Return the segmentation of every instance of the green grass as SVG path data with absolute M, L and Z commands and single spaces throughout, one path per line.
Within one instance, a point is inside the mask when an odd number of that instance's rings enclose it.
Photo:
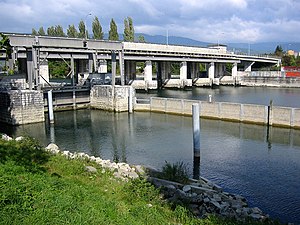
M 194 218 L 183 206 L 170 207 L 161 197 L 159 191 L 143 179 L 139 179 L 126 182 L 113 178 L 111 173 L 90 162 L 77 160 L 68 160 L 59 155 L 51 156 L 42 151 L 40 145 L 32 139 L 28 138 L 21 142 L 7 142 L 0 139 L 0 153 L 1 157 L 0 164 L 0 224 L 81 224 L 146 224 L 205 224 L 209 225 L 220 224 L 239 224 L 235 221 L 225 220 L 212 216 L 203 220 Z M 97 168 L 99 172 L 92 174 L 84 170 L 85 165 L 91 165 Z M 32 156 L 30 161 L 28 155 Z

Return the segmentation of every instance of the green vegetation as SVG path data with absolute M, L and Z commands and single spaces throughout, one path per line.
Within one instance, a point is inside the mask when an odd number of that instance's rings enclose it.
M 232 225 L 245 223 L 221 219 L 215 216 L 210 216 L 205 219 L 195 219 L 185 207 L 177 205 L 172 207 L 162 200 L 158 190 L 143 179 L 138 179 L 127 182 L 119 180 L 113 177 L 110 171 L 104 170 L 92 162 L 79 160 L 69 160 L 60 155 L 50 155 L 43 151 L 42 147 L 34 140 L 30 138 L 26 138 L 20 141 L 5 141 L 0 138 L 0 219 L 0 224 L 81 224 L 186 224 L 204 224 L 208 225 L 223 224 Z M 98 169 L 96 173 L 90 173 L 84 170 L 88 164 Z M 253 222 L 249 224 L 261 224 Z
M 162 168 L 162 173 L 160 174 L 160 178 L 164 179 L 181 183 L 186 184 L 189 180 L 188 169 L 187 165 L 183 162 L 178 162 L 171 164 L 166 161 L 166 163 Z
M 124 41 L 133 42 L 134 42 L 134 36 L 135 38 L 134 32 L 133 21 L 131 17 L 128 17 L 124 19 Z
M 109 36 L 109 40 L 118 41 L 119 39 L 118 31 L 117 30 L 117 26 L 114 20 L 115 19 L 111 19 L 110 25 Z
M 102 27 L 98 18 L 99 17 L 95 17 L 93 21 L 92 26 L 93 35 L 94 39 L 102 40 L 104 37 L 103 30 L 102 32 Z

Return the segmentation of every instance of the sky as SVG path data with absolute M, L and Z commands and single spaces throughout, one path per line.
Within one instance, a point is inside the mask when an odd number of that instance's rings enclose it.
M 4 0 L 0 0 L 1 19 L 0 20 L 0 32 L 27 33 L 31 33 L 33 27 L 37 30 L 42 26 L 46 30 L 49 26 L 56 25 L 62 25 L 66 32 L 68 25 L 73 24 L 77 27 L 80 20 L 84 20 L 90 33 L 94 16 L 98 17 L 105 33 L 108 33 L 110 20 L 113 18 L 117 24 L 119 33 L 123 33 L 124 27 L 124 19 L 129 16 L 133 19 L 134 27 L 136 33 L 143 33 L 151 35 L 160 35 L 179 36 L 212 43 L 220 42 L 227 43 L 289 42 L 300 42 L 300 0 L 105 0 Z

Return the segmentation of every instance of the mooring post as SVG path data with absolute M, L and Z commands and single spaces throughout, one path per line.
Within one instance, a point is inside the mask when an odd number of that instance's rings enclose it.
M 208 96 L 209 102 L 210 104 L 212 101 L 212 95 L 210 95 Z
M 133 111 L 133 92 L 132 94 L 133 90 L 131 89 L 134 89 L 130 86 L 129 85 L 128 92 L 128 109 L 129 113 L 132 113 Z
M 194 153 L 194 157 L 200 157 L 200 115 L 199 104 L 195 103 L 192 106 L 193 124 L 193 143 Z
M 52 91 L 53 90 L 49 90 L 48 93 L 48 111 L 49 119 L 50 123 L 54 123 L 54 119 L 53 108 Z

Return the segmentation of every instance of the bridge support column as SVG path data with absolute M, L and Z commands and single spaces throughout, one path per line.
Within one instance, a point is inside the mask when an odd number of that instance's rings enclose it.
M 89 54 L 88 57 L 89 55 L 88 64 L 88 72 L 90 73 L 94 73 L 92 72 L 96 70 L 94 69 L 93 71 L 93 66 L 94 62 L 93 58 L 93 54 Z
M 170 62 L 161 62 L 161 69 L 162 79 L 163 81 L 167 79 L 170 79 L 171 77 L 171 66 Z
M 216 63 L 215 71 L 216 77 L 220 77 L 224 76 L 224 70 L 225 72 L 224 64 L 220 63 Z
M 125 78 L 127 84 L 130 80 L 135 80 L 136 78 L 136 62 L 134 61 L 125 61 L 125 69 L 124 67 L 125 74 Z
M 180 80 L 186 80 L 187 78 L 187 62 L 182 62 L 180 65 Z
M 215 64 L 216 63 L 213 62 L 209 63 L 208 68 L 208 77 L 213 80 L 215 76 Z
M 150 61 L 146 61 L 145 65 L 144 74 L 144 80 L 147 82 L 151 82 L 152 80 L 152 62 Z
M 237 63 L 233 63 L 232 72 L 232 76 L 234 80 L 235 80 L 238 75 L 237 70 Z
M 26 56 L 27 54 L 27 76 L 29 88 L 29 90 L 32 90 L 33 88 L 33 73 L 34 67 L 33 69 L 32 49 L 27 49 Z
M 123 87 L 125 84 L 125 70 L 124 66 L 125 68 L 124 59 L 124 53 L 122 48 L 122 51 L 119 51 L 119 66 L 120 70 L 121 84 Z
M 48 60 L 45 60 L 40 64 L 39 69 L 40 83 L 43 85 L 47 83 L 49 83 L 49 71 Z
M 199 66 L 199 64 L 195 62 L 192 62 L 188 63 L 188 73 L 187 78 L 189 79 L 193 79 L 198 78 Z
M 251 72 L 252 70 L 252 65 L 256 62 L 243 62 L 244 67 L 244 71 L 247 72 Z

